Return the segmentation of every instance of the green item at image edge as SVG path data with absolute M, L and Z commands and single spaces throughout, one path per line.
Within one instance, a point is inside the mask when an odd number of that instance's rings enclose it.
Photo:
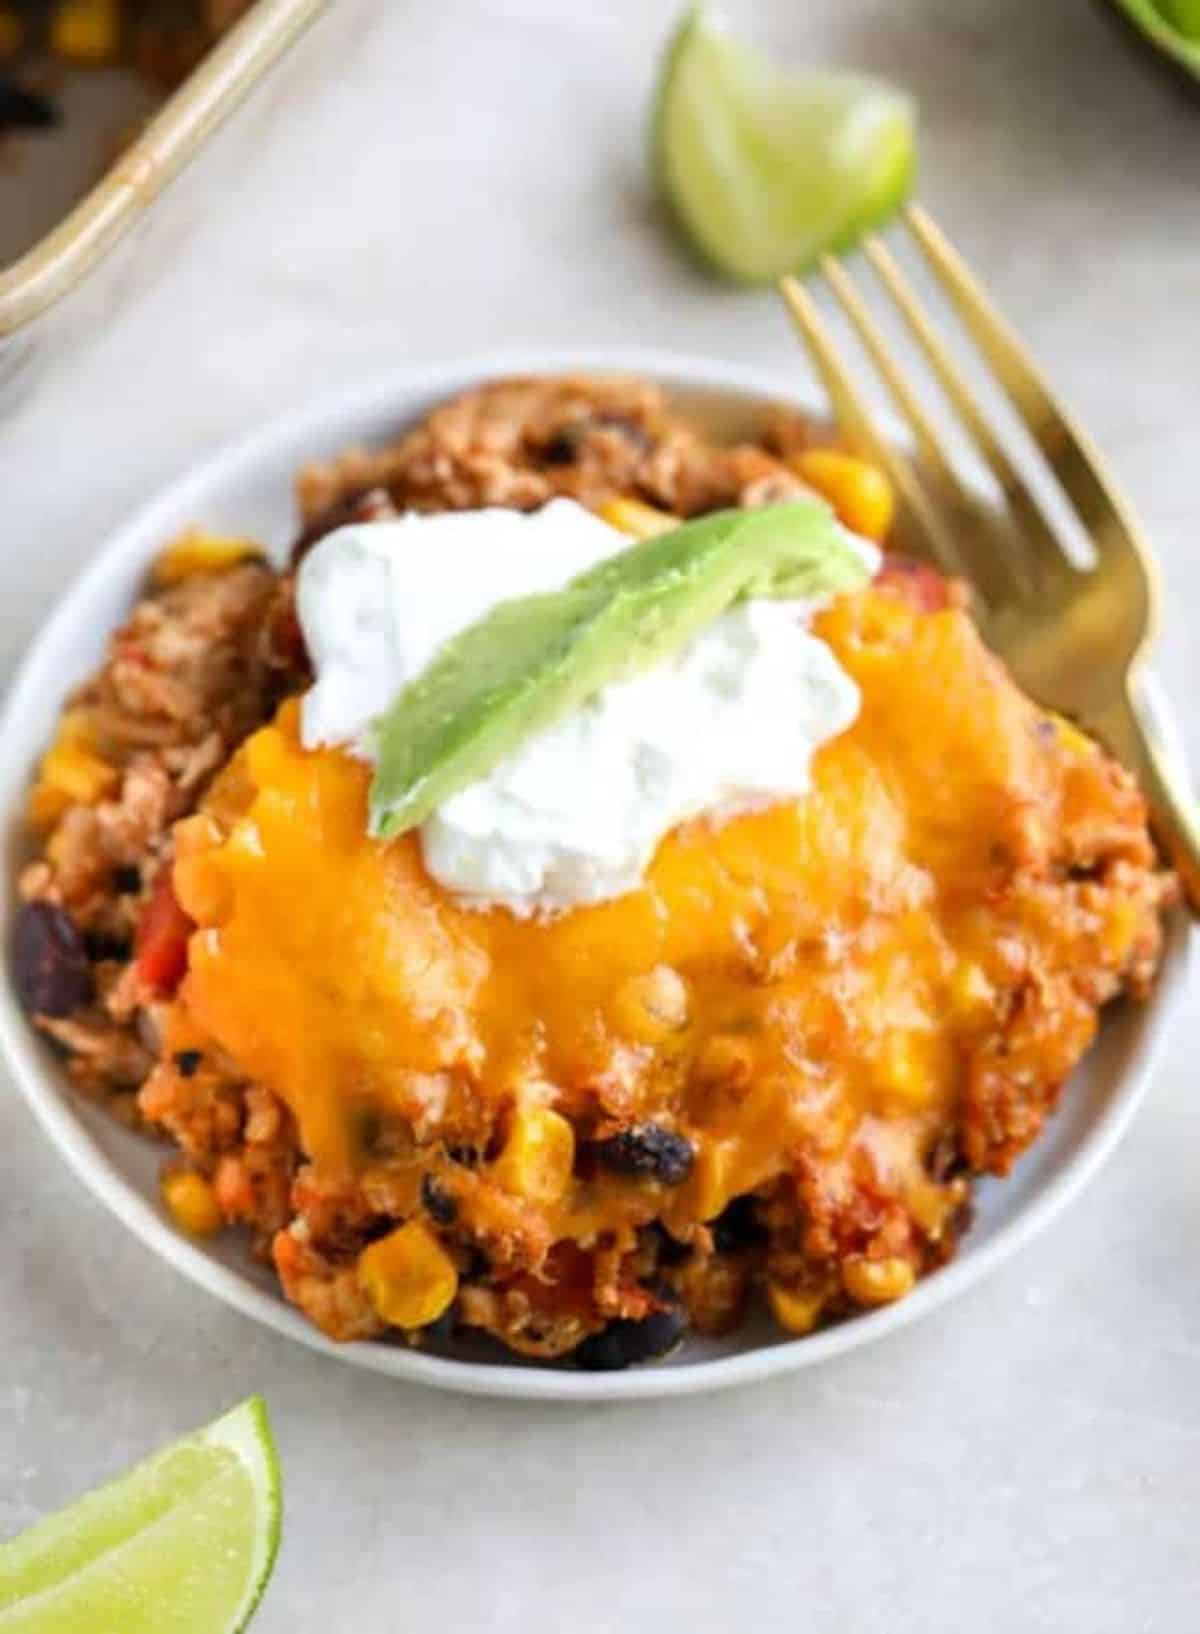
M 1200 81 L 1200 0 L 1111 0 L 1111 2 L 1147 40 L 1195 79 Z
M 0 1547 L 0 1634 L 237 1634 L 246 1627 L 270 1576 L 278 1550 L 281 1516 L 281 1472 L 264 1402 L 253 1396 L 208 1426 L 178 1441 Z

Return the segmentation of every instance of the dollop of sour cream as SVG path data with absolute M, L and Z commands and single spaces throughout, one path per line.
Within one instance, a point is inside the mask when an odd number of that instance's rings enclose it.
M 806 628 L 812 604 L 753 599 L 729 609 L 668 661 L 603 689 L 567 717 L 529 739 L 484 778 L 446 800 L 419 830 L 425 865 L 432 877 L 472 906 L 503 906 L 520 915 L 554 911 L 618 896 L 637 887 L 660 840 L 673 826 L 704 813 L 716 819 L 807 792 L 814 751 L 854 722 L 859 692 L 826 645 Z M 629 545 L 629 539 L 569 499 L 555 499 L 534 514 L 498 509 L 406 516 L 398 521 L 347 526 L 326 537 L 306 556 L 297 581 L 297 610 L 316 677 L 302 704 L 302 741 L 306 747 L 337 746 L 372 761 L 371 723 L 444 644 L 499 601 L 560 588 L 579 573 Z M 873 546 L 861 543 L 869 569 L 879 560 Z

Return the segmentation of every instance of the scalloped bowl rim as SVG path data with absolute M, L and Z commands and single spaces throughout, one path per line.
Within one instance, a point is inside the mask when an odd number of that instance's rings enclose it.
M 983 1240 L 968 1235 L 953 1262 L 924 1279 L 906 1299 L 803 1338 L 781 1338 L 701 1359 L 688 1359 L 707 1342 L 689 1340 L 683 1358 L 616 1373 L 587 1373 L 505 1362 L 458 1360 L 375 1340 L 338 1345 L 323 1337 L 282 1295 L 220 1260 L 208 1246 L 179 1236 L 161 1212 L 154 1187 L 127 1174 L 88 1126 L 86 1109 L 25 1017 L 12 988 L 6 957 L 0 989 L 0 1044 L 16 1082 L 44 1130 L 85 1185 L 155 1253 L 221 1301 L 271 1329 L 338 1361 L 437 1388 L 473 1394 L 544 1401 L 611 1401 L 682 1395 L 745 1384 L 829 1360 L 906 1327 L 982 1279 L 1042 1230 L 1083 1188 L 1115 1148 L 1147 1091 L 1170 1020 L 1185 987 L 1189 934 L 1182 915 L 1174 915 L 1156 991 L 1138 1012 L 1127 1062 L 1073 1153 L 1036 1187 L 1034 1196 Z M 49 722 L 113 625 L 97 630 L 92 608 L 110 599 L 114 576 L 131 582 L 182 519 L 203 520 L 207 496 L 252 478 L 261 467 L 332 454 L 352 441 L 410 421 L 439 399 L 499 375 L 580 372 L 639 374 L 673 388 L 739 400 L 786 401 L 820 412 L 819 395 L 781 374 L 643 347 L 563 350 L 525 349 L 413 368 L 343 390 L 217 449 L 145 504 L 112 533 L 36 635 L 12 685 L 0 725 L 0 803 L 12 847 L 25 791 Z M 0 883 L 5 924 L 12 913 L 12 863 Z M 1155 707 L 1169 733 L 1173 729 L 1157 694 Z M 84 663 L 72 657 L 82 645 L 93 653 Z

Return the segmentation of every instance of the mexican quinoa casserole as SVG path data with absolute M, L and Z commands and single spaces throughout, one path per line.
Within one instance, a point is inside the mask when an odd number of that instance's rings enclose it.
M 668 833 L 637 889 L 611 900 L 532 918 L 463 904 L 426 872 L 415 832 L 384 842 L 366 831 L 368 766 L 336 748 L 301 748 L 299 703 L 312 678 L 294 606 L 294 571 L 311 546 L 345 523 L 495 505 L 529 512 L 566 495 L 632 533 L 671 517 L 776 503 L 818 489 L 857 533 L 885 542 L 892 501 L 885 479 L 782 410 L 755 446 L 713 446 L 671 414 L 657 388 L 634 381 L 569 378 L 494 382 L 445 405 L 393 444 L 301 472 L 301 528 L 288 567 L 274 568 L 251 542 L 194 531 L 168 544 L 100 669 L 70 700 L 29 796 L 36 855 L 24 868 L 12 953 L 19 993 L 83 1092 L 174 1146 L 161 1175 L 164 1208 L 195 1236 L 237 1225 L 311 1322 L 338 1341 L 393 1334 L 414 1343 L 479 1330 L 525 1356 L 617 1368 L 666 1352 L 686 1329 L 723 1334 L 760 1301 L 793 1334 L 899 1298 L 952 1255 L 969 1222 L 975 1177 L 1004 1174 L 1041 1129 L 1111 999 L 1147 992 L 1174 883 L 1156 860 L 1139 789 L 1093 742 L 1023 697 L 975 632 L 963 587 L 890 555 L 871 584 L 830 600 L 813 625 L 862 695 L 857 720 L 818 752 L 808 795 Z

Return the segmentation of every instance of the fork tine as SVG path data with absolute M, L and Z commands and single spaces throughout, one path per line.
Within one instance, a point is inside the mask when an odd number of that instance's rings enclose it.
M 1035 364 L 959 255 L 925 210 L 912 204 L 905 209 L 906 222 L 924 256 L 1068 498 L 1099 555 L 1118 547 L 1123 548 L 1122 527 L 1145 562 L 1152 560 L 1137 523 L 1121 495 L 1103 476 L 1103 460 L 1093 443 L 1054 399 Z M 1119 525 L 1113 528 L 1113 512 Z
M 1014 579 L 1014 567 L 1007 554 L 996 549 L 988 530 L 980 534 L 977 530 L 978 505 L 965 489 L 960 476 L 944 452 L 939 433 L 845 267 L 831 255 L 822 256 L 819 266 L 837 302 L 859 335 L 897 405 L 913 431 L 925 462 L 939 483 L 944 498 L 950 501 L 953 515 L 965 524 L 955 530 L 953 549 L 956 572 L 966 574 L 984 606 L 1004 601 Z
M 814 300 L 796 279 L 786 275 L 780 282 L 780 292 L 827 391 L 839 429 L 854 443 L 864 446 L 889 475 L 930 556 L 946 571 L 958 575 L 963 571 L 952 536 L 946 530 L 907 461 L 902 458 L 879 431 L 846 366 Z
M 847 271 L 835 257 L 825 254 L 819 261 L 820 270 L 841 307 L 859 335 L 901 413 L 909 423 L 925 461 L 956 499 L 964 503 L 968 501 L 958 474 L 944 455 L 937 432 L 919 398 L 911 387 L 901 367 Z
M 1003 491 L 1006 500 L 1021 524 L 1020 532 L 1007 543 L 1005 552 L 1011 572 L 1026 591 L 1036 588 L 1036 582 L 1071 566 L 1057 535 L 1049 525 L 1037 501 L 993 431 L 973 389 L 956 363 L 913 287 L 888 247 L 872 234 L 862 247 L 875 273 L 906 322 L 942 388 Z

